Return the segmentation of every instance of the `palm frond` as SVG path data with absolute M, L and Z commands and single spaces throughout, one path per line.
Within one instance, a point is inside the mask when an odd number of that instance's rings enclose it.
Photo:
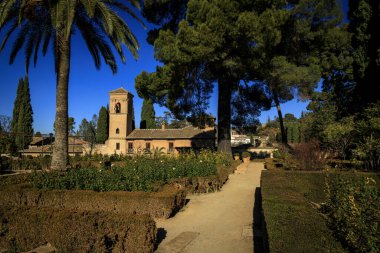
M 28 73 L 30 61 L 31 55 L 32 55 L 35 48 L 35 45 L 37 41 L 38 37 L 37 37 L 38 35 L 35 29 L 35 28 L 30 30 L 29 31 L 26 37 L 25 55 L 26 65 L 26 72 Z
M 115 58 L 110 47 L 107 42 L 102 35 L 100 29 L 97 24 L 83 17 L 77 19 L 77 26 L 80 31 L 93 58 L 95 63 L 96 68 L 98 69 L 100 68 L 101 60 L 99 54 L 101 54 L 105 62 L 111 69 L 113 73 L 117 73 L 117 67 Z
M 125 12 L 131 16 L 141 24 L 144 28 L 145 29 L 146 27 L 142 19 L 132 10 L 127 6 L 126 5 L 119 2 L 115 1 L 108 0 L 107 3 L 111 6 L 113 6 Z
M 18 26 L 18 24 L 17 20 L 15 20 L 7 32 L 4 38 L 0 47 L 0 51 L 1 53 L 3 49 L 12 33 L 13 33 Z
M 33 63 L 34 63 L 34 67 L 36 67 L 37 60 L 38 56 L 38 50 L 40 46 L 41 40 L 42 42 L 43 32 L 40 32 L 37 38 L 37 40 L 35 44 L 34 54 L 34 58 Z
M 12 11 L 13 13 L 15 8 L 13 8 L 16 3 L 17 5 L 17 1 L 19 0 L 5 0 L 7 1 L 2 1 L 0 4 L 0 27 L 1 27 L 7 22 L 5 21 L 11 17 L 13 18 L 13 15 L 10 15 L 10 14 Z
M 30 28 L 30 23 L 27 23 L 27 22 L 23 24 L 19 33 L 18 34 L 16 39 L 13 45 L 12 50 L 10 55 L 10 59 L 9 63 L 12 64 L 13 64 L 15 58 L 22 47 L 24 43 L 27 36 L 28 32 Z
M 52 36 L 52 30 L 49 28 L 44 28 L 47 29 L 45 33 L 44 34 L 44 40 L 42 50 L 43 55 L 46 55 L 47 51 L 50 41 L 50 40 Z

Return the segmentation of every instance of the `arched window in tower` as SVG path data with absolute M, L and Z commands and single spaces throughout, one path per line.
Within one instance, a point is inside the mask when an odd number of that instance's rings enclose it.
M 119 132 L 119 128 L 116 129 L 116 134 L 119 134 L 120 130 Z
M 120 103 L 116 103 L 115 108 L 115 113 L 120 113 L 121 111 L 121 107 Z

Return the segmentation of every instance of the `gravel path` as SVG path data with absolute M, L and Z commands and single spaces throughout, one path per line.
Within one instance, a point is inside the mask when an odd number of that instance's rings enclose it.
M 254 251 L 253 234 L 253 212 L 256 188 L 260 186 L 260 178 L 261 172 L 264 168 L 263 163 L 258 163 L 250 162 L 246 171 L 240 174 L 234 173 L 229 179 L 220 192 L 198 195 L 193 195 L 189 197 L 190 200 L 186 207 L 172 218 L 165 220 L 158 220 L 157 225 L 160 236 L 165 238 L 160 244 L 156 252 L 163 253 L 173 252 L 194 253 L 246 253 Z

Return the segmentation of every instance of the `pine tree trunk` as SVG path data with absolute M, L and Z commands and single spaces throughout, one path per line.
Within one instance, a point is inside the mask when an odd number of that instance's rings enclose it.
M 287 141 L 286 131 L 284 125 L 281 109 L 277 93 L 275 92 L 273 92 L 274 96 L 274 101 L 277 109 L 279 120 L 281 132 L 281 142 L 286 145 L 288 144 Z
M 53 152 L 51 168 L 53 170 L 65 170 L 67 166 L 68 162 L 68 84 L 69 80 L 70 60 L 70 38 L 57 38 L 56 53 L 56 68 L 57 76 L 56 99 L 56 114 L 54 126 L 55 130 L 55 139 L 53 148 Z
M 218 152 L 228 153 L 232 155 L 231 144 L 231 98 L 232 86 L 235 84 L 226 80 L 219 80 L 218 105 Z

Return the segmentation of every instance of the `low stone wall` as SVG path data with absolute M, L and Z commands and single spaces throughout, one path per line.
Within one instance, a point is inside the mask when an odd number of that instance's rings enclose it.
M 156 226 L 154 220 L 147 215 L 123 215 L 107 212 L 79 211 L 32 207 L 11 207 L 0 205 L 0 252 L 23 252 L 31 250 L 39 246 L 49 243 L 60 252 L 111 252 L 148 253 L 153 252 L 156 239 Z
M 168 218 L 184 206 L 186 199 L 186 192 L 182 189 L 176 189 L 171 186 L 164 187 L 161 191 L 149 193 L 143 192 L 99 192 L 80 190 L 38 190 L 26 185 L 10 185 L 0 190 L 0 205 L 17 206 L 50 207 L 54 208 L 87 211 L 105 211 L 112 212 L 116 214 L 148 214 L 155 218 Z

